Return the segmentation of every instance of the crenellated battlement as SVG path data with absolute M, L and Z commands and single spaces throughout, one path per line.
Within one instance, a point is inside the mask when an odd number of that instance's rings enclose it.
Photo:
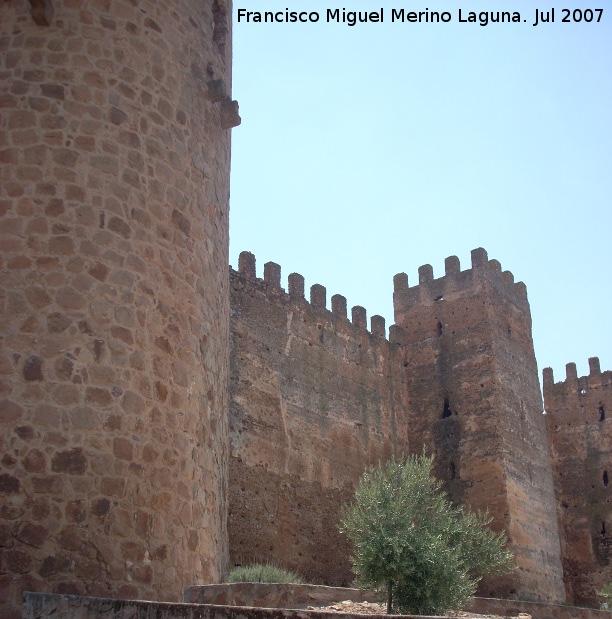
M 250 251 L 240 254 L 238 271 L 230 271 L 231 298 L 232 416 L 234 480 L 242 480 L 233 498 L 236 517 L 229 521 L 234 556 L 243 556 L 245 549 L 258 559 L 273 557 L 313 570 L 323 579 L 347 578 L 348 568 L 334 566 L 333 573 L 326 572 L 328 563 L 310 555 L 314 530 L 320 547 L 345 550 L 341 541 L 304 519 L 303 513 L 334 515 L 345 488 L 352 487 L 365 464 L 426 445 L 436 457 L 436 472 L 454 501 L 478 509 L 489 509 L 497 524 L 507 530 L 521 573 L 481 583 L 483 593 L 494 596 L 538 593 L 544 599 L 563 599 L 562 571 L 550 457 L 541 446 L 547 443 L 546 423 L 577 426 L 576 419 L 543 418 L 542 400 L 531 334 L 531 317 L 525 286 L 482 248 L 471 251 L 471 265 L 463 271 L 458 256 L 446 257 L 443 276 L 436 278 L 431 264 L 421 265 L 412 287 L 405 272 L 394 276 L 395 324 L 387 329 L 383 316 L 370 317 L 361 305 L 350 306 L 342 294 L 330 294 L 322 283 L 306 284 L 304 276 L 295 272 L 281 279 L 281 266 L 268 261 L 257 277 L 256 258 Z M 261 545 L 253 541 L 265 534 L 269 515 L 257 495 L 245 490 L 264 474 L 268 488 L 281 488 L 282 504 L 294 506 L 298 490 L 301 511 L 282 514 L 286 529 L 272 532 Z M 612 406 L 591 388 L 592 395 L 570 403 L 588 404 L 590 419 L 601 419 Z M 599 364 L 592 360 L 591 373 L 599 372 Z M 295 547 L 303 551 L 296 559 Z
M 461 272 L 460 262 L 458 256 L 450 256 L 445 259 L 445 275 L 435 279 L 432 265 L 427 264 L 420 266 L 418 270 L 418 284 L 410 287 L 407 273 L 399 273 L 394 278 L 394 302 L 396 322 L 399 322 L 398 314 L 417 305 L 431 305 L 446 299 L 459 297 L 482 288 L 483 284 L 487 282 L 503 295 L 510 298 L 519 306 L 528 309 L 526 286 L 521 282 L 515 282 L 513 274 L 509 271 L 503 271 L 500 262 L 494 259 L 489 260 L 487 252 L 482 248 L 478 248 L 471 251 L 471 268 Z
M 367 311 L 361 306 L 352 306 L 351 311 L 351 316 L 349 321 L 347 299 L 343 295 L 335 294 L 331 297 L 331 309 L 327 309 L 327 290 L 325 286 L 315 283 L 310 288 L 308 301 L 305 297 L 305 279 L 300 273 L 289 273 L 287 284 L 287 290 L 281 286 L 281 266 L 273 262 L 267 262 L 264 266 L 264 278 L 258 278 L 256 271 L 256 258 L 254 254 L 247 251 L 240 252 L 238 271 L 230 270 L 230 277 L 239 276 L 257 287 L 265 294 L 285 296 L 287 301 L 303 301 L 310 305 L 313 311 L 323 311 L 345 320 L 356 328 L 368 332 L 371 336 L 387 340 L 385 318 L 376 314 L 370 318 L 370 326 L 368 330 Z M 393 334 L 393 343 L 397 343 L 402 334 L 396 329 L 390 329 L 390 335 Z
M 549 416 L 548 423 L 563 424 L 581 427 L 585 422 L 592 423 L 606 420 L 606 411 L 612 412 L 612 371 L 601 371 L 599 357 L 590 357 L 589 361 L 589 375 L 578 377 L 576 363 L 572 362 L 566 364 L 566 376 L 564 380 L 555 383 L 553 371 L 551 367 L 543 368 L 543 392 L 545 413 Z M 554 425 L 557 430 L 560 425 Z
M 582 396 L 586 395 L 591 388 L 601 388 L 612 389 L 612 371 L 601 371 L 600 365 L 600 361 L 598 357 L 592 357 L 588 359 L 589 367 L 589 375 L 579 377 L 577 371 L 576 362 L 571 362 L 566 364 L 566 375 L 564 380 L 555 382 L 553 369 L 549 367 L 544 368 L 542 372 L 543 382 L 543 389 L 545 401 L 549 398 L 561 393 L 568 394 L 574 393 Z
M 359 305 L 350 306 L 343 294 L 331 294 L 323 284 L 306 282 L 304 276 L 296 272 L 281 277 L 281 266 L 270 261 L 257 271 L 256 256 L 249 252 L 240 253 L 238 271 L 230 270 L 230 362 L 231 372 L 229 421 L 231 451 L 229 532 L 231 555 L 241 562 L 274 561 L 306 575 L 313 580 L 339 586 L 353 581 L 349 560 L 351 550 L 347 539 L 338 532 L 339 506 L 349 501 L 365 467 L 410 451 L 405 384 L 408 364 L 401 343 L 405 336 L 401 327 L 391 326 L 388 340 L 384 317 L 367 315 L 366 309 Z

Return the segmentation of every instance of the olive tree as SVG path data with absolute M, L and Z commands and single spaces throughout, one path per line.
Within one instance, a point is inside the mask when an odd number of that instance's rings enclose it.
M 491 518 L 488 514 L 472 513 L 452 505 L 442 490 L 440 481 L 432 475 L 433 457 L 411 455 L 403 462 L 393 460 L 368 471 L 362 476 L 352 504 L 344 508 L 340 528 L 354 544 L 353 569 L 362 587 L 387 589 L 387 612 L 396 611 L 417 614 L 433 614 L 462 607 L 475 592 L 478 581 L 485 575 L 502 573 L 512 569 L 513 556 L 506 548 L 506 536 L 489 529 Z

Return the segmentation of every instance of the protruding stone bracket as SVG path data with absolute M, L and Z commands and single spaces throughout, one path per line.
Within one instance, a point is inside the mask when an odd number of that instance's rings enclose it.
M 221 102 L 221 125 L 223 129 L 229 129 L 241 125 L 241 118 L 239 115 L 239 107 L 238 102 L 228 97 Z
M 53 13 L 53 9 L 51 0 L 30 0 L 32 18 L 37 25 L 42 26 L 50 26 Z
M 234 100 L 229 96 L 227 87 L 223 79 L 212 79 L 206 82 L 206 96 L 212 103 L 220 103 L 221 125 L 223 129 L 229 129 L 241 124 L 241 119 L 239 115 L 239 109 L 238 102 Z

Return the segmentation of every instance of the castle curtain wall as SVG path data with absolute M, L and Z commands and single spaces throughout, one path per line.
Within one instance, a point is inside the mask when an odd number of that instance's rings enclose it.
M 405 274 L 396 275 L 394 298 L 397 324 L 386 341 L 378 316 L 372 319 L 371 333 L 366 330 L 365 310 L 353 307 L 349 323 L 344 298 L 332 296 L 332 311 L 326 310 L 326 290 L 315 284 L 306 302 L 302 277 L 291 273 L 287 292 L 280 287 L 280 267 L 270 262 L 264 267 L 264 279 L 256 278 L 254 255 L 242 253 L 238 272 L 231 272 L 231 379 L 230 550 L 232 563 L 273 560 L 319 583 L 346 584 L 351 577 L 347 560 L 351 549 L 336 529 L 342 503 L 349 499 L 365 466 L 408 451 L 420 452 L 424 444 L 435 456 L 436 475 L 445 480 L 451 499 L 474 509 L 488 509 L 494 517 L 493 527 L 506 530 L 517 561 L 517 569 L 509 575 L 483 581 L 482 594 L 556 601 L 564 599 L 554 494 L 525 287 L 479 249 L 474 251 L 472 269 L 461 272 L 457 258 L 448 258 L 446 276 L 435 280 L 430 265 L 421 267 L 419 284 L 410 288 Z
M 184 585 L 218 581 L 227 567 L 226 512 L 228 369 L 228 218 L 230 137 L 217 92 L 231 86 L 231 7 L 220 0 L 180 2 L 104 0 L 94 2 L 6 0 L 0 3 L 0 104 L 2 108 L 0 155 L 1 314 L 0 385 L 1 460 L 0 467 L 1 616 L 20 617 L 21 590 L 178 600 Z
M 364 468 L 408 451 L 408 441 L 402 394 L 403 369 L 397 345 L 386 339 L 382 318 L 373 316 L 371 330 L 366 330 L 366 314 L 362 307 L 352 308 L 352 322 L 347 319 L 346 299 L 336 294 L 331 300 L 332 311 L 326 309 L 326 290 L 321 286 L 312 286 L 309 303 L 304 297 L 304 279 L 298 274 L 290 274 L 288 293 L 280 285 L 280 266 L 268 262 L 263 280 L 256 277 L 254 255 L 242 253 L 238 272 L 231 271 L 231 321 L 230 496 L 229 527 L 231 564 L 271 561 L 295 570 L 313 582 L 347 586 L 353 580 L 349 559 L 351 549 L 338 528 L 341 506 L 350 500 Z

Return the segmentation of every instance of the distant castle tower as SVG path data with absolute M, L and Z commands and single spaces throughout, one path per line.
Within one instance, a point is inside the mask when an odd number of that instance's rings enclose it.
M 403 342 L 407 383 L 408 423 L 412 450 L 425 443 L 436 455 L 436 475 L 445 480 L 452 499 L 476 509 L 489 509 L 494 518 L 494 526 L 507 532 L 519 568 L 507 576 L 483 581 L 480 594 L 497 597 L 520 597 L 537 595 L 541 600 L 560 601 L 564 598 L 552 479 L 540 390 L 531 334 L 531 321 L 525 286 L 515 282 L 511 272 L 502 272 L 499 262 L 489 259 L 483 248 L 472 251 L 472 268 L 462 272 L 457 257 L 446 258 L 446 276 L 434 280 L 430 264 L 419 268 L 419 284 L 409 288 L 406 274 L 396 275 L 394 296 L 395 322 L 404 329 Z
M 185 584 L 218 580 L 227 565 L 226 515 L 228 336 L 228 215 L 230 128 L 238 122 L 235 104 L 227 96 L 231 82 L 231 7 L 222 0 L 155 1 L 10 0 L 0 3 L 1 130 L 0 155 L 1 312 L 0 411 L 2 459 L 0 463 L 0 539 L 3 547 L 0 614 L 5 619 L 18 617 L 22 589 L 176 600 Z
M 578 377 L 575 362 L 566 365 L 566 380 L 555 383 L 551 367 L 543 370 L 543 391 L 558 507 L 559 525 L 562 543 L 565 585 L 568 600 L 577 604 L 597 604 L 597 591 L 612 580 L 612 506 L 609 501 L 612 490 L 612 371 L 601 372 L 598 357 L 589 358 L 589 376 Z

